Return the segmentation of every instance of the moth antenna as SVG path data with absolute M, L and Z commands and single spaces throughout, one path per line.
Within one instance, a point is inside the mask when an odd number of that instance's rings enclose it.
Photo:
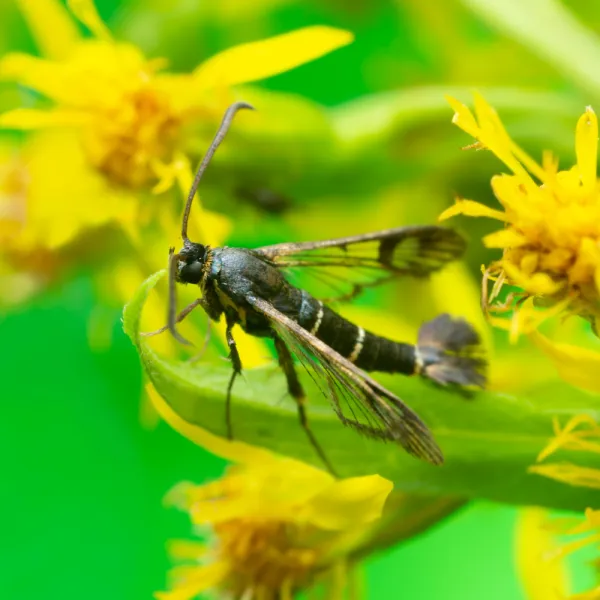
M 214 154 L 226 135 L 229 129 L 235 115 L 239 110 L 244 109 L 254 110 L 253 106 L 245 102 L 237 102 L 229 106 L 224 116 L 220 126 L 210 146 L 204 156 L 196 173 L 187 199 L 182 222 L 182 236 L 184 243 L 189 241 L 187 233 L 189 216 L 193 200 L 197 191 L 198 186 L 203 175 Z
M 193 345 L 179 333 L 176 327 L 177 312 L 176 295 L 176 276 L 177 262 L 179 259 L 179 255 L 175 253 L 174 248 L 170 248 L 169 253 L 168 284 L 168 306 L 167 325 L 170 332 L 176 340 L 185 345 Z

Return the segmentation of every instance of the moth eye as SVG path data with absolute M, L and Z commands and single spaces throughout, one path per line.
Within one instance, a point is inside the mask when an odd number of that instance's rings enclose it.
M 181 282 L 195 284 L 199 283 L 202 277 L 203 271 L 203 263 L 196 261 L 188 265 L 184 265 L 181 269 L 179 273 L 179 278 Z

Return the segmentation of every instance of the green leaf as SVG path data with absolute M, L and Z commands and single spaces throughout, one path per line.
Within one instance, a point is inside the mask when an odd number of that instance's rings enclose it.
M 600 399 L 555 381 L 546 389 L 541 388 L 526 397 L 491 392 L 479 393 L 472 400 L 433 386 L 419 379 L 399 376 L 380 378 L 419 413 L 432 430 L 446 457 L 444 466 L 435 467 L 411 457 L 396 445 L 363 438 L 340 423 L 328 405 L 316 391 L 309 392 L 311 428 L 341 476 L 352 476 L 377 473 L 392 480 L 398 490 L 422 494 L 439 494 L 486 499 L 517 504 L 537 504 L 555 508 L 579 510 L 597 504 L 597 491 L 569 486 L 526 472 L 552 435 L 552 418 L 558 416 L 563 422 L 576 414 L 587 412 L 600 419 Z M 217 435 L 225 435 L 224 400 L 230 369 L 227 364 L 191 364 L 159 357 L 139 334 L 140 318 L 146 298 L 164 272 L 150 276 L 124 310 L 124 329 L 136 346 L 147 374 L 158 391 L 180 417 Z M 299 425 L 294 404 L 286 395 L 284 378 L 274 366 L 247 370 L 234 386 L 232 415 L 236 439 L 321 466 Z M 600 468 L 600 456 L 584 453 L 573 455 L 564 452 L 564 459 Z

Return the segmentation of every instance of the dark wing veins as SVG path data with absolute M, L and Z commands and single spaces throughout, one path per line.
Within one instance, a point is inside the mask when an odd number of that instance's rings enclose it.
M 355 298 L 366 288 L 382 284 L 400 275 L 425 276 L 441 268 L 447 263 L 460 257 L 465 249 L 465 240 L 456 231 L 435 226 L 410 226 L 330 240 L 300 243 L 285 243 L 259 248 L 253 251 L 274 266 L 288 270 L 308 273 L 317 280 L 334 290 L 335 297 L 324 300 L 349 300 Z
M 267 317 L 272 327 L 287 345 L 331 404 L 342 423 L 355 429 L 366 436 L 398 442 L 410 453 L 433 464 L 443 463 L 443 456 L 430 431 L 417 415 L 397 397 L 327 345 L 276 309 L 269 302 L 250 295 L 247 299 L 255 310 Z

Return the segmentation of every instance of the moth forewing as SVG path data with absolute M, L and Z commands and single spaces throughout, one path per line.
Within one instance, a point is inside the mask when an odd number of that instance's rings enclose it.
M 438 270 L 450 261 L 455 260 L 463 254 L 465 247 L 465 240 L 453 230 L 434 226 L 409 226 L 335 239 L 309 242 L 277 244 L 256 249 L 255 253 L 292 276 L 296 270 L 313 278 L 320 284 L 324 283 L 333 290 L 333 294 L 322 299 L 327 302 L 352 300 L 368 288 L 381 285 L 403 275 L 422 277 Z
M 288 257 L 305 257 L 307 267 L 311 260 L 324 259 L 354 262 L 373 262 L 386 269 L 402 271 L 411 274 L 423 269 L 429 271 L 439 268 L 446 262 L 460 257 L 465 249 L 465 239 L 453 230 L 432 225 L 430 226 L 407 226 L 339 238 L 317 241 L 279 244 L 257 248 L 256 252 L 277 264 L 286 264 Z
M 348 360 L 261 298 L 250 296 L 246 299 L 253 308 L 267 317 L 279 334 L 289 339 L 289 333 L 301 344 L 315 354 L 323 368 L 313 368 L 313 374 L 326 379 L 325 386 L 320 386 L 322 392 L 326 386 L 330 393 L 328 397 L 332 402 L 334 409 L 344 424 L 356 429 L 364 434 L 380 439 L 397 441 L 410 453 L 433 464 L 441 464 L 444 456 L 428 428 L 417 415 L 396 396 L 374 380 Z M 340 401 L 340 394 L 344 392 L 350 392 L 352 396 L 367 412 L 365 421 L 345 416 Z M 305 368 L 311 363 L 304 361 Z

